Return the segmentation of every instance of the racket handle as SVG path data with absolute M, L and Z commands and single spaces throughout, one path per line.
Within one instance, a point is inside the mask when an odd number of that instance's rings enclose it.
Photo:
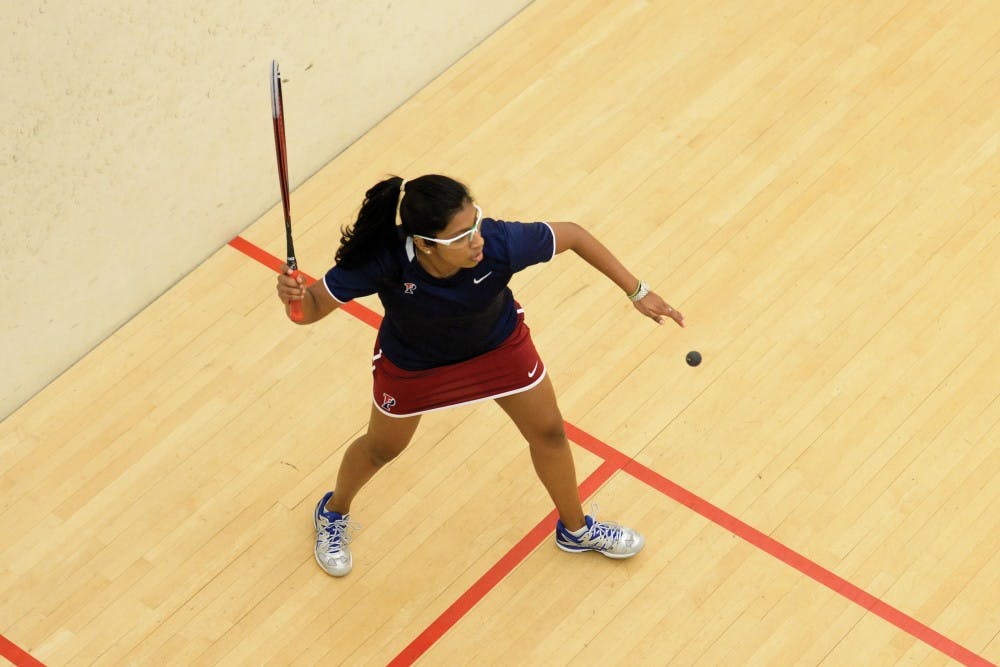
M 303 321 L 304 317 L 301 300 L 294 300 L 289 303 L 288 314 L 291 320 L 297 323 Z M 300 274 L 299 270 L 294 270 L 290 275 L 292 278 L 297 280 Z

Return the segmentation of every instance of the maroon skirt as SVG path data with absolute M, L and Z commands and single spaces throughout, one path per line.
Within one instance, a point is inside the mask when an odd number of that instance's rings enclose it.
M 400 368 L 383 356 L 377 339 L 373 361 L 373 401 L 380 412 L 393 417 L 412 416 L 446 408 L 511 395 L 528 390 L 538 385 L 545 376 L 546 370 L 532 342 L 529 329 L 523 320 L 523 314 L 519 313 L 518 324 L 512 333 L 498 348 L 462 362 L 418 371 L 409 371 Z

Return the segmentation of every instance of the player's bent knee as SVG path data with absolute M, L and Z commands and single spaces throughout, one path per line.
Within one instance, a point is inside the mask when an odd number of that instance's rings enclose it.
M 385 443 L 369 439 L 364 444 L 364 449 L 371 463 L 376 467 L 381 468 L 399 455 L 406 447 L 408 443 Z
M 530 444 L 534 447 L 556 448 L 564 446 L 567 442 L 567 440 L 563 423 L 561 421 L 548 424 L 539 429 L 528 438 Z

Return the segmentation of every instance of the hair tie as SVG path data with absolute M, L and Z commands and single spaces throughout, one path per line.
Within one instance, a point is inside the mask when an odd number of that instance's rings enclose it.
M 396 221 L 399 226 L 402 226 L 401 213 L 400 214 L 402 200 L 405 194 L 406 179 L 405 178 L 401 180 L 399 198 L 397 203 L 396 214 Z

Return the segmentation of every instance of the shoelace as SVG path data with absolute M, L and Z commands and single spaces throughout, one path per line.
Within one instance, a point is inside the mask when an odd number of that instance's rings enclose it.
M 623 534 L 620 525 L 614 522 L 602 522 L 597 520 L 597 515 L 599 511 L 599 507 L 597 503 L 591 504 L 591 511 L 590 516 L 593 521 L 588 533 L 585 533 L 585 537 L 599 548 L 603 550 L 612 550 L 620 540 Z
M 613 522 L 599 522 L 595 518 L 590 528 L 588 536 L 590 540 L 595 543 L 601 548 L 612 549 L 618 542 L 623 534 L 620 526 Z
M 320 515 L 319 519 L 321 532 L 320 540 L 324 549 L 328 551 L 340 550 L 341 546 L 345 546 L 349 544 L 353 538 L 353 534 L 357 531 L 361 529 L 360 525 L 349 521 L 346 517 L 331 522 L 326 516 Z

